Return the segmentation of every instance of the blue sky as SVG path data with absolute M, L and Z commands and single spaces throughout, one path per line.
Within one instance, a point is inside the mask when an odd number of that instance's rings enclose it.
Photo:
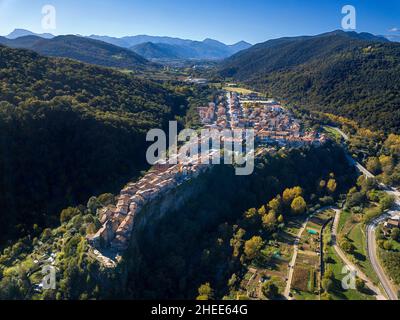
M 283 36 L 310 35 L 340 29 L 342 16 L 341 10 L 344 5 L 353 5 L 357 10 L 357 32 L 365 31 L 380 35 L 395 34 L 400 35 L 400 31 L 388 31 L 400 29 L 400 0 L 394 0 L 244 0 L 52 0 L 0 0 L 0 34 L 4 36 L 16 28 L 23 28 L 38 32 L 48 32 L 41 27 L 42 7 L 47 4 L 53 5 L 57 11 L 57 29 L 49 31 L 55 34 L 78 34 L 87 35 L 94 34 L 118 36 L 143 34 L 173 36 L 198 40 L 202 40 L 208 37 L 229 43 L 245 40 L 254 43 Z

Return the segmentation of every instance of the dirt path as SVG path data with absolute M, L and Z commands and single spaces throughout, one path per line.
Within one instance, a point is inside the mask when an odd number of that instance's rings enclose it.
M 302 227 L 299 231 L 295 240 L 294 247 L 294 251 L 292 259 L 289 266 L 288 277 L 288 278 L 285 290 L 283 296 L 288 300 L 294 300 L 292 299 L 294 298 L 290 297 L 291 285 L 293 277 L 294 271 L 294 267 L 296 263 L 297 256 L 299 251 L 299 247 L 298 246 L 302 235 L 305 230 L 307 224 L 309 220 L 309 218 L 308 217 L 304 223 L 303 223 Z

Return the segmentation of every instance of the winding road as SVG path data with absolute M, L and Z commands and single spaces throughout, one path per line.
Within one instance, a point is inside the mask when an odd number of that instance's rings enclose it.
M 392 211 L 388 213 L 376 218 L 367 225 L 367 241 L 368 255 L 372 265 L 384 289 L 387 296 L 390 300 L 398 300 L 396 290 L 392 283 L 384 271 L 381 265 L 377 256 L 376 243 L 375 231 L 378 225 L 391 215 L 394 215 L 398 212 Z M 381 188 L 386 192 L 391 195 L 395 197 L 396 207 L 400 209 L 400 192 L 383 184 L 380 184 Z M 350 163 L 357 167 L 358 170 L 368 178 L 374 178 L 376 177 L 363 166 L 348 155 L 348 159 Z M 349 140 L 349 136 L 344 133 L 343 131 L 338 128 L 334 127 L 329 127 L 335 130 L 347 141 Z
M 390 300 L 398 300 L 395 288 L 393 286 L 390 280 L 387 276 L 379 262 L 377 255 L 375 230 L 379 223 L 385 219 L 384 217 L 380 217 L 372 222 L 367 226 L 367 233 L 368 241 L 367 239 L 368 247 L 368 254 L 372 265 L 386 293 Z
M 355 270 L 358 277 L 364 281 L 369 289 L 374 292 L 377 300 L 386 300 L 385 296 L 382 294 L 380 289 L 374 285 L 372 281 L 353 263 L 348 259 L 346 255 L 343 251 L 337 244 L 338 225 L 339 225 L 341 211 L 338 209 L 333 209 L 335 212 L 335 217 L 332 229 L 332 246 L 337 254 L 342 260 L 351 270 Z

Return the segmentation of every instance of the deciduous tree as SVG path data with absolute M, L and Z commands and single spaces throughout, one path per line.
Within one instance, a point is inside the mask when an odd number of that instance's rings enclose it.
M 302 214 L 306 211 L 307 207 L 306 201 L 305 201 L 303 197 L 299 196 L 292 201 L 291 208 L 293 214 Z

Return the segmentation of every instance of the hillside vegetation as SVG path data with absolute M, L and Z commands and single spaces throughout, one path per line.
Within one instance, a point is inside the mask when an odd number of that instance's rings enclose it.
M 31 51 L 11 49 L 0 46 L 0 154 L 0 244 L 20 234 L 25 234 L 35 224 L 46 226 L 57 222 L 60 210 L 70 205 L 86 202 L 91 195 L 118 190 L 124 183 L 147 167 L 145 156 L 146 145 L 145 135 L 150 128 L 164 128 L 168 120 L 185 111 L 180 106 L 187 104 L 183 96 L 152 82 L 142 80 L 114 71 L 67 60 L 42 57 Z
M 302 150 L 284 150 L 268 154 L 257 162 L 255 173 L 250 176 L 236 176 L 232 166 L 215 166 L 213 170 L 180 187 L 183 194 L 186 188 L 193 191 L 178 211 L 169 210 L 163 218 L 151 220 L 136 231 L 132 246 L 125 254 L 117 269 L 107 270 L 101 267 L 90 252 L 85 236 L 100 224 L 95 208 L 105 206 L 113 200 L 107 195 L 90 199 L 88 205 L 65 209 L 60 216 L 61 225 L 56 228 L 32 232 L 30 237 L 23 238 L 3 251 L 0 257 L 0 299 L 20 298 L 31 299 L 193 299 L 198 295 L 197 290 L 203 283 L 209 283 L 214 290 L 213 298 L 220 299 L 231 292 L 234 296 L 239 287 L 239 281 L 229 281 L 229 279 L 240 279 L 249 265 L 255 264 L 264 265 L 269 263 L 271 258 L 268 251 L 276 250 L 267 243 L 276 238 L 278 232 L 294 217 L 303 214 L 306 205 L 310 211 L 318 209 L 320 205 L 335 198 L 352 184 L 354 171 L 347 163 L 344 153 L 339 147 L 328 145 L 322 148 L 306 148 Z M 42 279 L 41 266 L 49 257 L 53 256 L 57 267 L 57 290 L 32 291 Z M 337 191 L 319 187 L 321 179 L 326 179 L 334 175 Z M 255 239 L 259 239 L 260 245 L 254 250 L 250 250 Z M 301 210 L 294 205 L 301 197 L 303 204 Z M 218 193 L 209 190 L 225 190 Z
M 385 39 L 367 34 L 347 33 L 340 31 L 311 37 L 285 38 L 268 41 L 241 52 L 224 61 L 220 69 L 220 76 L 231 77 L 252 87 L 288 102 L 302 106 L 310 110 L 319 111 L 347 117 L 357 121 L 360 125 L 396 133 L 400 132 L 400 97 L 398 93 L 400 89 L 400 44 L 389 42 Z
M 176 45 L 157 43 L 146 42 L 148 43 L 142 43 L 135 46 L 131 48 L 131 50 L 144 57 L 147 59 L 188 59 L 191 57 L 196 56 L 196 54 L 193 50 L 182 47 Z
M 120 68 L 135 70 L 139 70 L 147 67 L 156 67 L 147 60 L 134 52 L 133 51 L 100 41 L 71 35 L 66 36 L 60 36 L 50 39 L 45 39 L 35 36 L 27 36 L 18 38 L 13 40 L 4 38 L 0 38 L 0 44 L 15 48 L 21 48 L 33 50 L 39 54 L 47 56 L 69 58 L 83 62 L 102 66 Z

